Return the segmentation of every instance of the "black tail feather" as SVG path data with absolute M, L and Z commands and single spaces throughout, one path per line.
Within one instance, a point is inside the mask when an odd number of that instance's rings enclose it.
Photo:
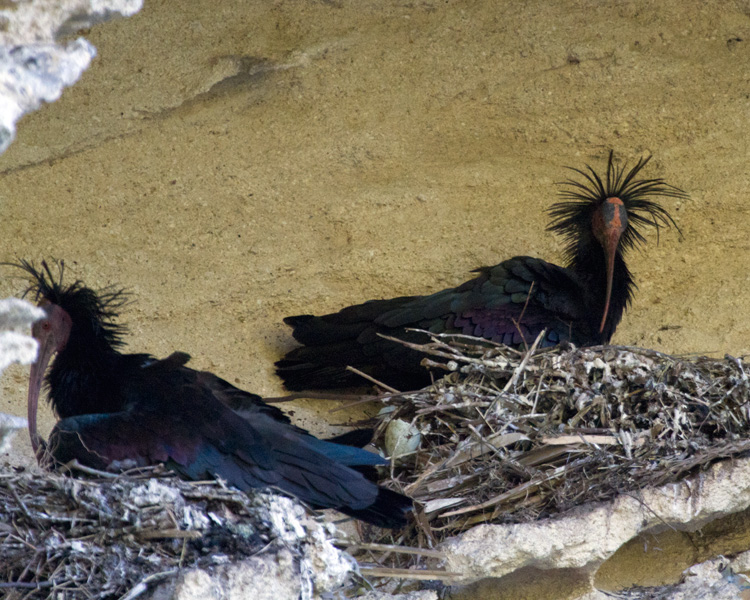
M 364 428 L 362 429 L 356 429 L 327 439 L 326 441 L 329 442 L 359 448 L 363 448 L 372 441 L 374 433 L 374 429 L 370 428 Z
M 364 379 L 342 366 L 322 366 L 311 363 L 298 363 L 292 360 L 283 359 L 276 362 L 276 373 L 284 382 L 286 389 L 293 391 L 301 391 L 313 389 L 340 389 L 368 385 Z
M 401 320 L 406 319 L 408 327 L 424 328 L 430 325 L 420 303 L 409 312 L 404 306 L 421 298 L 417 296 L 406 296 L 386 300 L 376 300 L 345 308 L 339 312 L 321 316 L 299 315 L 285 318 L 284 322 L 293 328 L 293 337 L 304 345 L 290 351 L 280 360 L 276 362 L 277 374 L 284 382 L 287 389 L 294 391 L 359 387 L 369 385 L 365 379 L 347 369 L 349 365 L 380 381 L 401 389 L 416 389 L 430 383 L 429 372 L 420 366 L 423 355 L 397 343 L 384 339 L 380 334 L 399 337 L 412 342 L 427 342 L 426 335 L 404 331 Z M 398 325 L 393 327 L 380 321 L 392 319 L 395 313 L 399 316 Z
M 276 362 L 276 373 L 283 381 L 287 390 L 294 391 L 358 388 L 372 385 L 360 375 L 347 369 L 345 365 L 323 365 L 312 362 L 299 362 L 285 358 Z M 357 369 L 376 380 L 402 391 L 421 389 L 432 382 L 429 370 L 418 365 L 423 356 L 413 352 L 417 356 L 417 360 L 409 358 L 404 363 L 409 369 L 400 370 L 388 365 L 371 365 L 353 364 Z M 308 350 L 306 346 L 295 350 Z
M 408 523 L 408 518 L 413 509 L 413 503 L 411 499 L 397 492 L 381 487 L 374 503 L 364 509 L 338 508 L 340 512 L 380 527 L 395 529 L 405 527 Z
M 373 428 L 355 429 L 354 430 L 326 439 L 327 442 L 360 448 L 364 448 L 367 445 L 372 442 L 374 432 Z M 367 479 L 372 482 L 377 483 L 379 476 L 377 467 L 369 465 L 348 465 L 353 469 L 360 473 Z

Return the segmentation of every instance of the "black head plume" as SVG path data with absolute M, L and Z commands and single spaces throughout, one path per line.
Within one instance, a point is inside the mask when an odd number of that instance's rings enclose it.
M 128 294 L 123 290 L 109 287 L 96 291 L 86 287 L 79 279 L 68 285 L 63 284 L 63 277 L 65 268 L 64 261 L 59 261 L 56 276 L 46 261 L 42 261 L 40 270 L 36 268 L 32 262 L 21 259 L 18 263 L 1 263 L 22 269 L 31 279 L 31 283 L 24 293 L 24 297 L 31 294 L 36 302 L 46 301 L 59 306 L 68 313 L 76 327 L 87 328 L 113 348 L 123 345 L 122 337 L 126 330 L 125 326 L 114 322 L 118 315 L 118 310 L 129 301 Z
M 559 184 L 566 187 L 558 193 L 564 200 L 553 205 L 548 211 L 553 219 L 547 230 L 561 234 L 567 242 L 566 255 L 572 260 L 580 241 L 590 235 L 592 213 L 609 198 L 619 198 L 627 209 L 628 225 L 621 237 L 620 246 L 624 251 L 646 241 L 638 228 L 652 225 L 658 232 L 660 228 L 673 226 L 680 232 L 679 228 L 667 211 L 653 199 L 660 197 L 685 199 L 689 197 L 687 193 L 667 183 L 662 179 L 636 179 L 637 175 L 648 163 L 651 157 L 641 157 L 633 168 L 626 172 L 626 165 L 618 166 L 614 164 L 613 151 L 610 150 L 606 176 L 603 180 L 588 164 L 585 170 L 567 167 L 583 177 L 584 181 L 569 179 Z

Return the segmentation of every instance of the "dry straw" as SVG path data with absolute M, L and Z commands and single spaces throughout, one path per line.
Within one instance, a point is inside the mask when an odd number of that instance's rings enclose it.
M 561 347 L 537 350 L 538 339 L 529 351 L 522 352 L 464 336 L 440 335 L 427 344 L 412 346 L 428 355 L 424 362 L 446 377 L 418 392 L 390 393 L 380 399 L 393 408 L 377 427 L 380 440 L 393 419 L 405 421 L 422 435 L 418 450 L 393 462 L 388 484 L 418 500 L 417 523 L 399 542 L 428 548 L 479 523 L 514 523 L 556 515 L 587 502 L 607 500 L 620 493 L 637 494 L 641 488 L 677 481 L 721 459 L 735 457 L 749 451 L 750 383 L 742 359 L 678 358 L 650 350 L 615 346 L 584 348 Z
M 265 496 L 245 494 L 225 488 L 218 482 L 191 483 L 172 478 L 162 469 L 155 470 L 160 479 L 153 479 L 154 469 L 119 476 L 89 473 L 86 480 L 53 473 L 33 473 L 0 471 L 0 597 L 17 599 L 38 598 L 114 598 L 133 600 L 158 583 L 173 577 L 181 567 L 206 566 L 251 556 L 267 548 L 271 539 L 269 528 L 260 516 Z
M 735 457 L 749 451 L 750 382 L 741 359 L 680 358 L 637 348 L 617 347 L 537 349 L 538 341 L 525 353 L 463 336 L 435 336 L 430 343 L 415 347 L 426 354 L 425 362 L 445 378 L 420 391 L 387 394 L 377 398 L 390 407 L 377 426 L 376 437 L 381 442 L 391 420 L 404 421 L 420 434 L 418 449 L 393 461 L 385 485 L 411 495 L 417 502 L 415 524 L 393 536 L 365 535 L 365 543 L 341 543 L 355 552 L 366 577 L 389 576 L 413 579 L 451 579 L 452 574 L 440 570 L 438 543 L 477 524 L 522 522 L 557 515 L 583 503 L 610 499 L 620 493 L 635 495 L 643 488 L 677 481 L 721 459 Z M 192 483 L 159 478 L 158 489 L 173 496 L 170 502 L 148 501 L 150 474 L 76 480 L 61 474 L 0 473 L 0 583 L 0 593 L 16 598 L 74 597 L 89 598 L 123 597 L 132 600 L 161 580 L 172 578 L 180 567 L 211 565 L 218 555 L 222 560 L 240 559 L 268 549 L 274 537 L 257 513 L 264 497 L 228 490 L 218 483 Z

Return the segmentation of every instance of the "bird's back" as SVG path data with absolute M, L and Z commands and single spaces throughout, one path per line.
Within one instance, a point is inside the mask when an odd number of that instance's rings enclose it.
M 519 256 L 492 267 L 477 269 L 478 276 L 459 286 L 425 296 L 409 296 L 367 302 L 324 316 L 301 315 L 284 319 L 292 327 L 295 339 L 305 345 L 293 350 L 276 363 L 277 372 L 290 390 L 321 389 L 361 385 L 364 380 L 345 368 L 350 365 L 382 381 L 403 389 L 409 389 L 429 383 L 429 374 L 420 365 L 423 355 L 400 344 L 384 339 L 383 335 L 417 343 L 427 342 L 427 335 L 407 330 L 413 327 L 435 333 L 458 333 L 475 336 L 516 347 L 532 344 L 542 330 L 548 329 L 543 345 L 554 345 L 566 340 L 582 346 L 603 342 L 597 330 L 596 315 L 585 289 L 574 272 L 536 258 Z
M 412 502 L 404 496 L 379 487 L 355 468 L 387 464 L 381 457 L 363 449 L 320 440 L 292 424 L 280 410 L 263 402 L 259 397 L 239 389 L 211 373 L 186 368 L 187 355 L 176 353 L 161 361 L 148 361 L 137 371 L 121 381 L 124 406 L 120 412 L 78 415 L 60 420 L 51 434 L 48 447 L 57 461 L 64 463 L 73 460 L 104 470 L 113 462 L 128 462 L 143 466 L 164 463 L 184 477 L 195 480 L 219 477 L 243 491 L 259 488 L 273 488 L 295 496 L 315 508 L 332 508 L 379 525 L 391 527 L 404 525 Z M 231 408 L 232 401 L 243 408 L 242 417 Z

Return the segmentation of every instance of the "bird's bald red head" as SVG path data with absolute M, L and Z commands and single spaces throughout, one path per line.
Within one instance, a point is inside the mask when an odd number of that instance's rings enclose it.
M 47 343 L 51 344 L 53 353 L 61 351 L 67 343 L 72 326 L 72 322 L 71 318 L 67 312 L 59 306 L 48 301 L 44 300 L 38 304 L 45 311 L 45 317 L 35 322 L 32 327 L 32 335 L 40 344 Z

